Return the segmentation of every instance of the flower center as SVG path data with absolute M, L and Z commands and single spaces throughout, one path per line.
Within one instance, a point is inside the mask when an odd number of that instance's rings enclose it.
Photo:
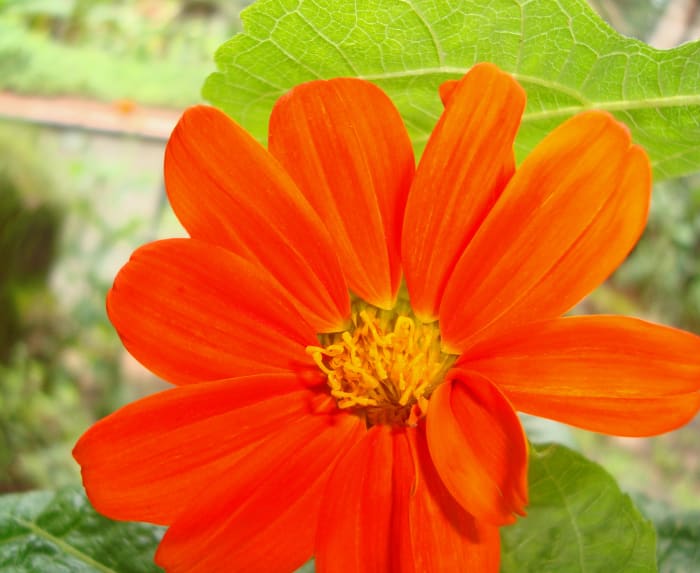
M 345 332 L 319 335 L 321 346 L 309 346 L 306 350 L 326 376 L 331 395 L 336 399 L 339 408 L 352 410 L 365 418 L 368 425 L 385 424 L 399 425 L 412 424 L 426 412 L 428 399 L 456 358 L 441 351 L 439 330 L 436 324 L 422 324 L 408 312 L 386 311 L 365 307 L 352 315 L 353 328 Z

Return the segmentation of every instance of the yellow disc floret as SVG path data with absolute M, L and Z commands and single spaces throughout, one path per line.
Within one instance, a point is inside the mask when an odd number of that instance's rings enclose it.
M 308 346 L 307 351 L 326 375 L 331 395 L 336 398 L 339 409 L 352 409 L 365 416 L 368 424 L 389 423 L 411 423 L 426 411 L 428 398 L 454 360 L 453 356 L 443 354 L 440 348 L 439 328 L 434 324 L 423 324 L 409 314 L 378 310 L 372 307 L 366 307 L 352 314 L 353 328 L 344 332 L 321 336 L 322 346 Z

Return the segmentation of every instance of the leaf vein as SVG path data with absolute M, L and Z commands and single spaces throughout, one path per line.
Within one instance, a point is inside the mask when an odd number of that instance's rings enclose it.
M 98 562 L 88 555 L 42 528 L 37 525 L 36 523 L 24 520 L 15 516 L 11 518 L 16 521 L 19 525 L 29 530 L 36 535 L 52 543 L 66 553 L 71 555 L 76 558 L 93 567 L 102 573 L 118 573 L 118 572 Z

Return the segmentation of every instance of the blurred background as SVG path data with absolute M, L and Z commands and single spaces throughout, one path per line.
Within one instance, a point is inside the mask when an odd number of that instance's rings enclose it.
M 152 239 L 184 234 L 167 207 L 162 185 L 162 156 L 165 142 L 182 109 L 199 101 L 202 82 L 213 69 L 214 49 L 240 29 L 239 11 L 251 2 L 238 0 L 0 0 L 0 493 L 42 488 L 49 489 L 79 483 L 79 472 L 70 455 L 74 441 L 91 423 L 131 400 L 166 387 L 133 361 L 124 351 L 104 312 L 104 299 L 115 273 L 137 246 Z M 585 312 L 612 312 L 645 317 L 700 333 L 700 175 L 655 186 L 650 223 L 640 244 L 616 275 L 582 304 Z M 618 439 L 533 422 L 533 438 L 558 438 L 602 463 L 628 490 L 646 493 L 680 509 L 700 509 L 700 419 L 678 432 L 650 439 Z M 700 2 L 696 0 L 591 0 L 591 6 L 621 32 L 664 49 L 700 37 Z

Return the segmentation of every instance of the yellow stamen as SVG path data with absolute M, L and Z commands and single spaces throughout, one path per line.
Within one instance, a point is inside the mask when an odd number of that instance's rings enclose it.
M 425 412 L 428 398 L 456 357 L 441 353 L 439 332 L 435 324 L 424 325 L 406 314 L 396 314 L 367 307 L 353 314 L 353 330 L 323 336 L 324 346 L 309 346 L 306 350 L 326 375 L 330 392 L 341 409 L 352 409 L 365 416 L 369 424 L 386 423 L 410 423 L 415 420 L 417 407 L 419 416 Z

